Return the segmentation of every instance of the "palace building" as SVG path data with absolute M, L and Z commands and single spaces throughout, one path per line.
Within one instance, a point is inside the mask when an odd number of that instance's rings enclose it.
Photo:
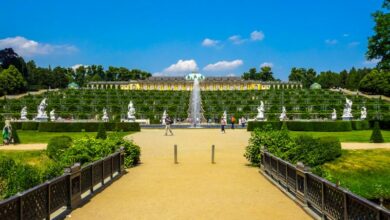
M 254 80 L 245 80 L 239 77 L 206 77 L 199 73 L 191 73 L 187 75 L 180 77 L 152 76 L 144 80 L 116 81 L 102 81 L 90 82 L 87 84 L 87 88 L 92 89 L 110 89 L 133 90 L 159 90 L 164 91 L 168 90 L 175 91 L 191 91 L 193 86 L 193 82 L 195 79 L 199 80 L 200 89 L 203 91 L 235 90 L 257 90 L 280 89 L 284 88 L 295 89 L 302 88 L 302 84 L 298 82 L 284 82 L 278 81 L 266 82 Z

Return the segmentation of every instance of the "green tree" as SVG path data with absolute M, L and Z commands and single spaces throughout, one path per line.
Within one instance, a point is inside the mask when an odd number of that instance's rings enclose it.
M 18 70 L 17 68 L 12 65 L 8 67 L 8 69 L 3 70 L 0 74 L 0 91 L 7 94 L 13 94 L 24 91 L 26 87 L 27 84 L 22 75 Z
M 331 71 L 327 71 L 325 72 L 321 72 L 317 77 L 316 81 L 321 85 L 323 89 L 336 88 L 340 86 L 340 75 L 337 73 Z
M 107 138 L 106 129 L 104 123 L 100 123 L 98 128 L 98 132 L 96 138 L 97 139 L 105 139 Z
M 243 79 L 248 80 L 258 80 L 259 78 L 259 74 L 257 72 L 256 68 L 250 68 L 248 72 L 244 72 L 242 76 Z
M 346 70 L 344 70 L 340 72 L 340 87 L 345 88 L 346 88 L 348 76 L 348 71 Z
M 390 0 L 385 0 L 382 7 L 385 11 L 378 11 L 373 14 L 374 22 L 375 20 L 375 25 L 374 30 L 375 34 L 369 38 L 368 43 L 368 50 L 366 54 L 367 58 L 371 60 L 374 59 L 379 59 L 377 67 L 386 71 L 390 71 L 390 12 L 389 14 L 390 6 Z
M 264 66 L 263 68 L 262 66 L 259 74 L 259 79 L 262 81 L 275 81 L 275 78 L 273 77 L 273 73 L 270 66 Z
M 301 82 L 304 88 L 308 88 L 314 83 L 316 79 L 316 75 L 317 75 L 315 70 L 311 68 L 310 69 L 300 68 L 294 68 L 296 67 L 292 68 L 289 77 L 289 81 L 294 81 Z
M 24 59 L 15 52 L 14 51 L 12 48 L 6 48 L 2 50 L 0 50 L 0 65 L 3 69 L 7 69 L 8 67 L 12 65 L 17 68 L 20 73 L 22 74 L 23 78 L 27 79 L 28 77 L 28 71 Z
M 362 79 L 359 86 L 359 90 L 367 93 L 374 94 L 379 94 L 383 95 L 390 96 L 390 72 L 381 71 L 374 69 Z

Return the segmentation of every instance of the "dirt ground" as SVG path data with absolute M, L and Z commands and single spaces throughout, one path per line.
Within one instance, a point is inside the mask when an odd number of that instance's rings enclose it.
M 247 166 L 247 162 L 243 155 L 245 146 L 247 145 L 250 133 L 243 130 L 227 130 L 227 134 L 222 134 L 216 129 L 190 129 L 174 130 L 174 136 L 163 136 L 163 130 L 153 130 L 145 129 L 130 136 L 141 148 L 142 153 L 141 158 L 142 164 L 132 169 L 125 175 L 92 199 L 87 204 L 71 213 L 70 219 L 214 219 L 311 219 L 303 210 L 261 175 L 258 168 Z M 178 144 L 178 158 L 179 164 L 174 164 L 173 149 L 174 144 Z M 215 144 L 215 164 L 211 164 L 211 144 Z

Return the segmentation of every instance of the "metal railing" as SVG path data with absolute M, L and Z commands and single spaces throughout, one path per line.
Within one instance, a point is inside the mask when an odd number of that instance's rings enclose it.
M 295 198 L 301 206 L 308 207 L 323 219 L 361 219 L 367 220 L 371 219 L 378 220 L 390 220 L 390 211 L 385 208 L 352 193 L 341 187 L 313 174 L 306 169 L 302 163 L 295 166 L 267 152 L 262 151 L 261 156 L 261 168 L 264 174 L 274 180 L 279 186 L 283 188 Z
M 122 146 L 120 151 L 94 162 L 82 168 L 80 164 L 76 164 L 70 168 L 66 169 L 63 175 L 46 182 L 39 185 L 0 202 L 0 220 L 19 220 L 50 219 L 70 212 L 89 197 L 93 195 L 96 190 L 103 189 L 106 184 L 115 180 L 124 173 L 124 150 Z

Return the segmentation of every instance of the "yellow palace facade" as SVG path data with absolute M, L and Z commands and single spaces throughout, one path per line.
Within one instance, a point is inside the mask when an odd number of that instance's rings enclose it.
M 238 77 L 205 77 L 198 73 L 191 73 L 184 77 L 163 77 L 165 76 L 158 77 L 154 76 L 144 80 L 118 81 L 102 81 L 90 82 L 87 84 L 87 88 L 92 89 L 109 89 L 132 90 L 155 90 L 168 91 L 166 90 L 175 91 L 191 91 L 193 86 L 193 81 L 198 78 L 200 89 L 203 91 L 237 90 L 267 90 L 272 88 L 277 89 L 287 88 L 294 89 L 302 88 L 302 84 L 298 82 L 283 82 L 277 81 L 271 82 L 267 82 L 252 80 L 245 80 Z

